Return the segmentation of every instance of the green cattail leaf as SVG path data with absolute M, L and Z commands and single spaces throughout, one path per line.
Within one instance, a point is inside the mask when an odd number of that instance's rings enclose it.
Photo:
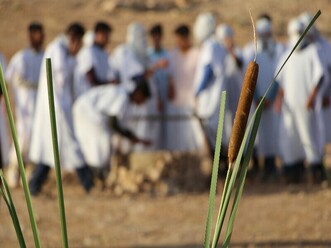
M 10 101 L 3 73 L 2 67 L 0 64 L 0 83 L 3 96 L 5 101 L 7 112 L 10 128 L 17 157 L 19 168 L 21 178 L 27 206 L 28 211 L 32 230 L 35 244 L 35 248 L 40 248 L 40 242 L 38 230 L 35 218 L 32 204 L 30 191 L 28 185 L 23 161 L 21 151 L 19 145 L 13 114 L 11 108 Z
M 13 224 L 19 243 L 19 244 L 21 248 L 25 248 L 26 246 L 25 241 L 22 230 L 20 224 L 15 207 L 9 188 L 9 187 L 4 177 L 3 172 L 4 171 L 0 170 L 0 192 L 8 208 Z
M 50 120 L 52 135 L 53 149 L 55 165 L 56 181 L 57 190 L 58 194 L 58 201 L 60 213 L 61 230 L 62 240 L 62 244 L 64 248 L 66 248 L 69 246 L 68 243 L 67 229 L 66 220 L 64 200 L 62 181 L 59 150 L 58 145 L 56 122 L 55 107 L 54 100 L 53 81 L 52 70 L 51 59 L 47 57 L 46 62 L 47 81 L 48 89 L 49 108 L 50 114 Z
M 219 117 L 218 126 L 217 130 L 216 143 L 214 155 L 212 173 L 210 191 L 208 213 L 206 225 L 205 236 L 204 246 L 205 248 L 209 248 L 210 246 L 211 234 L 211 229 L 214 210 L 215 194 L 216 194 L 217 182 L 219 166 L 221 148 L 221 144 L 223 131 L 224 118 L 225 114 L 226 92 L 224 90 L 221 95 L 221 99 Z
M 221 197 L 225 199 L 221 203 L 218 216 L 213 239 L 212 247 L 216 248 L 219 241 L 220 236 L 226 215 L 229 204 L 234 188 L 241 162 L 243 161 L 243 165 L 247 163 L 246 168 L 250 159 L 252 150 L 254 146 L 256 135 L 250 135 L 251 128 L 252 132 L 257 130 L 263 110 L 264 102 L 269 91 L 276 81 L 277 78 L 283 68 L 293 53 L 316 20 L 320 16 L 321 12 L 320 9 L 316 14 L 299 39 L 278 71 L 275 76 L 273 80 L 266 91 L 254 113 L 246 129 L 245 133 L 234 167 L 229 166 L 229 170 L 233 170 L 230 174 L 231 176 L 228 187 L 225 194 Z M 234 223 L 236 212 L 239 205 L 239 200 L 242 193 L 243 188 L 239 189 L 244 186 L 246 174 L 245 170 L 248 169 L 243 167 L 244 172 L 241 171 L 239 182 L 239 188 L 236 194 L 237 196 L 237 200 L 233 202 L 233 205 L 228 224 L 228 229 L 226 235 L 226 239 L 223 247 L 227 247 L 229 246 Z M 244 159 L 243 156 L 249 135 L 250 139 Z

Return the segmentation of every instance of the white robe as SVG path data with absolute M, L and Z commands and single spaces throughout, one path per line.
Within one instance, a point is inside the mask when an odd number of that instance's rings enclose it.
M 9 155 L 8 157 L 10 146 L 9 131 L 7 125 L 7 114 L 5 105 L 4 100 L 5 99 L 1 98 L 0 105 L 0 143 L 1 149 L 2 161 L 4 165 L 7 165 L 9 160 Z M 0 53 L 0 63 L 2 67 L 4 74 L 6 71 L 6 65 L 7 67 L 6 61 L 4 56 Z
M 159 127 L 159 123 L 160 122 L 146 119 L 148 115 L 158 115 L 156 99 L 156 87 L 149 81 L 149 86 L 151 90 L 152 97 L 147 102 L 140 106 L 134 104 L 130 104 L 130 108 L 126 125 L 133 130 L 134 130 L 138 137 L 151 140 L 152 145 L 148 146 L 141 144 L 137 144 L 132 147 L 130 143 L 123 141 L 121 147 L 125 150 L 133 149 L 133 150 L 137 151 L 156 150 L 159 146 L 158 141 Z M 117 47 L 111 57 L 112 63 L 115 73 L 119 76 L 121 85 L 125 88 L 130 88 L 135 84 L 132 79 L 133 76 L 141 75 L 145 73 L 145 66 L 135 55 L 127 44 Z
M 77 64 L 75 68 L 74 81 L 74 94 L 76 98 L 85 92 L 92 87 L 92 86 L 87 77 L 86 74 L 93 68 L 97 78 L 105 82 L 110 82 L 114 78 L 111 69 L 107 52 L 99 47 L 95 45 L 91 45 L 83 48 L 77 55 Z
M 257 55 L 256 61 L 259 66 L 259 73 L 254 97 L 255 101 L 255 108 L 259 99 L 263 97 L 264 94 L 270 85 L 273 80 L 275 73 L 276 68 L 278 65 L 280 59 L 284 52 L 284 48 L 282 45 L 275 42 L 269 42 L 269 49 L 262 49 L 261 42 L 258 42 Z M 279 130 L 279 121 L 280 115 L 274 111 L 273 104 L 267 108 L 265 108 L 261 118 L 257 139 L 257 148 L 259 156 L 266 157 L 273 157 L 279 154 L 278 148 Z M 246 49 L 246 55 L 250 54 L 246 59 L 246 64 L 254 59 L 255 47 L 250 45 L 250 52 Z M 267 100 L 271 101 L 272 104 L 274 99 L 272 99 L 267 95 Z
M 35 116 L 33 128 L 30 156 L 31 160 L 36 163 L 42 163 L 50 166 L 54 166 L 54 161 L 50 121 L 47 85 L 46 70 L 45 61 L 47 57 L 52 59 L 53 82 L 55 107 L 60 158 L 61 166 L 67 169 L 71 169 L 78 168 L 84 165 L 83 157 L 73 132 L 72 109 L 73 93 L 72 95 L 73 81 L 73 77 L 75 62 L 74 58 L 68 54 L 67 43 L 64 36 L 60 36 L 53 41 L 46 49 L 41 68 L 36 105 Z
M 119 120 L 123 118 L 129 104 L 128 95 L 122 87 L 113 85 L 106 85 L 104 86 L 97 86 L 80 96 L 76 101 L 73 108 L 74 124 L 76 136 L 87 164 L 94 167 L 102 167 L 106 166 L 110 163 L 111 149 L 111 138 L 112 132 L 109 125 L 109 116 L 116 116 Z
M 183 117 L 185 118 L 172 121 L 170 120 L 167 121 L 168 134 L 166 138 L 166 143 L 169 150 L 182 151 L 189 151 L 201 149 L 203 146 L 203 134 L 198 120 L 193 116 L 195 91 L 194 84 L 194 75 L 196 70 L 196 66 L 198 61 L 199 51 L 197 48 L 192 48 L 184 54 L 178 49 L 173 50 L 170 54 L 169 60 L 170 64 L 169 69 L 170 74 L 173 80 L 175 91 L 175 97 L 168 106 L 167 114 L 170 118 L 175 116 L 179 117 Z
M 326 143 L 331 143 L 331 131 L 329 127 L 331 122 L 331 107 L 323 108 L 322 104 L 323 98 L 328 97 L 331 101 L 331 44 L 328 40 L 323 37 L 319 37 L 313 44 L 316 45 L 318 53 L 324 69 L 323 84 L 322 84 L 317 103 L 316 108 L 318 112 L 319 116 L 319 126 L 321 141 L 321 150 L 323 150 Z
M 321 163 L 322 155 L 319 147 L 318 122 L 317 115 L 315 109 L 307 110 L 306 105 L 309 96 L 320 80 L 323 75 L 323 68 L 316 49 L 315 45 L 310 45 L 304 49 L 295 51 L 279 76 L 278 80 L 281 88 L 284 90 L 284 95 L 282 107 L 280 129 L 280 152 L 285 166 L 298 161 L 306 159 L 309 164 Z M 289 49 L 280 60 L 279 68 L 290 51 Z
M 16 119 L 15 121 L 19 143 L 22 154 L 24 160 L 28 162 L 29 150 L 30 150 L 31 136 L 35 109 L 35 105 L 41 64 L 44 52 L 42 51 L 37 52 L 30 48 L 27 48 L 16 53 L 11 60 L 6 71 L 6 77 L 7 83 L 11 84 L 14 90 L 15 104 L 15 115 Z M 10 153 L 10 159 L 12 163 L 17 160 L 16 156 L 15 147 L 12 145 Z
M 221 99 L 221 92 L 225 90 L 224 81 L 224 72 L 226 52 L 225 48 L 219 45 L 217 41 L 212 38 L 210 38 L 202 43 L 197 66 L 197 70 L 195 74 L 195 87 L 198 88 L 203 76 L 205 67 L 211 64 L 214 75 L 215 76 L 211 85 L 200 93 L 197 100 L 197 114 L 202 118 L 206 120 L 204 122 L 205 126 L 205 131 L 209 141 L 213 147 L 216 143 L 215 144 L 218 122 L 220 101 Z M 223 140 L 228 140 L 228 138 L 223 135 Z

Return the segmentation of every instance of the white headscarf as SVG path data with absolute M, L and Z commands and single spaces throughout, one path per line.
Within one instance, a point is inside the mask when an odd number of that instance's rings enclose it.
M 216 27 L 216 22 L 215 18 L 213 14 L 208 12 L 206 13 L 199 14 L 197 18 L 196 19 L 194 26 L 194 36 L 197 43 L 199 44 L 201 43 L 212 36 L 214 34 Z
M 217 26 L 216 31 L 216 36 L 217 40 L 221 43 L 223 43 L 226 38 L 233 38 L 234 33 L 232 28 L 228 25 L 224 24 L 221 24 Z
M 263 36 L 267 34 L 270 34 L 272 32 L 272 28 L 271 23 L 268 19 L 264 18 L 260 18 L 262 19 L 257 20 L 256 25 L 256 31 L 259 36 Z
M 127 31 L 127 43 L 139 59 L 145 60 L 146 56 L 147 46 L 146 31 L 144 27 L 141 23 L 135 22 L 133 22 L 128 26 Z
M 304 12 L 298 16 L 299 20 L 303 23 L 305 29 L 308 26 L 311 21 L 312 21 L 313 17 L 309 12 Z M 308 34 L 314 38 L 317 36 L 318 36 L 318 31 L 315 25 L 314 24 L 308 32 Z
M 304 25 L 300 19 L 299 18 L 295 18 L 291 20 L 290 21 L 288 25 L 287 32 L 289 37 L 289 41 L 290 45 L 294 46 L 296 42 L 297 42 L 301 35 L 304 30 Z

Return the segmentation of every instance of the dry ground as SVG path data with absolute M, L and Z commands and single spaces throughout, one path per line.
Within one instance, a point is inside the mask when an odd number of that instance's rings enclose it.
M 263 0 L 246 0 L 196 1 L 195 5 L 182 10 L 174 9 L 163 11 L 136 11 L 123 8 L 110 12 L 104 10 L 104 1 L 100 0 L 91 1 L 65 0 L 52 1 L 48 0 L 0 0 L 0 49 L 9 58 L 16 51 L 26 45 L 25 27 L 30 20 L 39 20 L 45 23 L 48 42 L 71 21 L 80 20 L 90 29 L 96 20 L 103 19 L 110 21 L 115 29 L 110 49 L 124 40 L 126 27 L 129 22 L 137 20 L 149 26 L 154 22 L 163 22 L 167 33 L 165 39 L 166 47 L 172 47 L 171 31 L 177 24 L 185 22 L 191 24 L 199 11 L 212 11 L 216 13 L 220 22 L 227 22 L 234 26 L 238 44 L 243 45 L 252 38 L 251 29 L 247 9 L 251 8 L 254 15 L 267 11 L 273 15 L 277 37 L 282 38 L 285 34 L 287 21 L 295 15 L 305 10 L 315 12 L 321 8 L 322 15 L 317 24 L 325 35 L 330 35 L 331 11 L 330 1 L 326 0 L 313 1 L 309 0 Z M 146 195 L 117 198 L 107 192 L 95 191 L 86 196 L 77 185 L 72 183 L 65 183 L 65 191 L 69 236 L 71 247 L 155 247 L 159 248 L 192 247 L 201 247 L 203 239 L 208 198 L 207 193 L 199 194 L 182 194 L 166 197 L 153 197 Z M 256 185 L 248 183 L 240 207 L 233 238 L 234 243 L 233 247 L 331 247 L 331 191 L 326 189 L 301 187 L 293 188 L 277 185 Z M 56 195 L 52 181 L 42 196 L 33 199 L 43 247 L 61 247 Z M 0 202 L 0 248 L 17 247 L 17 242 L 6 207 Z M 23 223 L 24 233 L 29 247 L 34 247 L 22 190 L 15 190 L 13 193 L 20 219 Z

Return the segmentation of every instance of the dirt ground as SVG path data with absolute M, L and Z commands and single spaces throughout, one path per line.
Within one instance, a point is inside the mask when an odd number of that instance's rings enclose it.
M 266 11 L 270 12 L 274 20 L 274 28 L 277 38 L 283 39 L 286 32 L 287 21 L 295 15 L 307 10 L 315 13 L 319 8 L 323 12 L 317 24 L 324 35 L 331 35 L 331 5 L 329 0 L 312 1 L 308 0 L 280 0 L 276 1 L 270 0 L 230 0 L 198 1 L 181 9 L 175 8 L 139 11 L 124 7 L 111 10 L 111 5 L 101 0 L 88 1 L 70 0 L 45 1 L 31 0 L 0 0 L 0 49 L 8 59 L 19 49 L 25 46 L 26 42 L 25 28 L 30 20 L 39 20 L 45 23 L 47 42 L 54 38 L 71 21 L 78 20 L 84 23 L 88 28 L 92 28 L 95 20 L 104 19 L 112 23 L 114 30 L 110 50 L 125 39 L 126 25 L 135 19 L 149 26 L 155 22 L 164 23 L 166 33 L 165 42 L 167 47 L 173 46 L 171 32 L 178 23 L 192 23 L 199 11 L 211 11 L 217 14 L 219 22 L 229 22 L 235 28 L 237 44 L 242 45 L 252 38 L 248 9 L 251 8 L 254 16 Z M 165 197 L 145 195 L 116 197 L 107 191 L 96 190 L 87 196 L 75 182 L 64 182 L 69 240 L 71 247 L 124 247 L 189 248 L 202 247 L 208 200 L 208 192 L 196 194 L 181 193 Z M 264 185 L 248 182 L 241 202 L 233 236 L 233 247 L 331 247 L 331 190 L 320 187 L 308 187 L 303 185 L 296 187 L 289 187 L 278 184 Z M 58 208 L 53 179 L 41 195 L 33 200 L 43 247 L 61 247 L 61 240 Z M 16 238 L 6 206 L 0 201 L 0 248 L 19 247 Z M 22 189 L 13 190 L 13 194 L 28 246 L 33 248 L 33 240 Z
M 146 195 L 115 197 L 106 191 L 95 190 L 89 195 L 85 195 L 77 184 L 65 182 L 64 187 L 69 240 L 71 247 L 107 247 L 120 248 L 124 247 L 189 248 L 202 247 L 208 200 L 208 193 L 192 194 L 180 194 L 164 197 L 154 197 Z M 231 247 L 331 247 L 331 210 L 330 206 L 331 198 L 331 190 L 320 187 L 294 186 L 288 187 L 277 184 L 265 185 L 248 182 L 240 206 L 237 218 Z M 42 247 L 61 247 L 61 240 L 58 208 L 54 180 L 52 180 L 41 195 L 33 199 L 41 239 Z M 0 247 L 5 248 L 19 247 L 16 238 L 5 204 L 0 205 Z M 28 247 L 33 247 L 33 240 L 22 190 L 18 189 L 13 192 L 14 198 L 23 228 Z

